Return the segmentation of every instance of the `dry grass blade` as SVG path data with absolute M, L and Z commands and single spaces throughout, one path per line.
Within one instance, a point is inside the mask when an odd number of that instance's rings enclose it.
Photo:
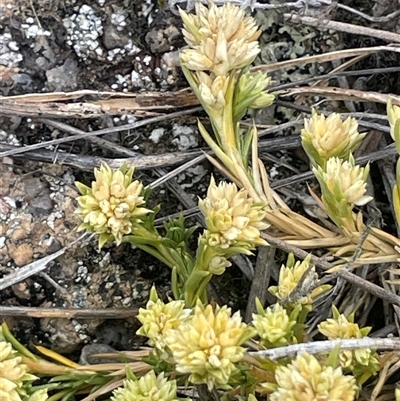
M 376 92 L 368 92 L 352 89 L 347 89 L 335 87 L 301 87 L 297 88 L 293 88 L 284 90 L 280 92 L 280 96 L 304 95 L 305 94 L 315 96 L 325 96 L 331 99 L 342 100 L 351 100 L 363 102 L 372 102 L 384 104 L 386 105 L 389 99 L 392 99 L 393 104 L 400 105 L 400 97 L 393 95 L 383 94 Z
M 363 26 L 345 23 L 337 21 L 333 21 L 326 19 L 321 18 L 317 18 L 306 16 L 294 15 L 286 13 L 283 18 L 288 22 L 300 23 L 302 24 L 311 26 L 325 30 L 330 29 L 337 31 L 344 32 L 356 35 L 361 35 L 366 36 L 373 37 L 389 42 L 400 43 L 400 35 L 393 32 L 386 31 L 367 27 Z
M 378 52 L 387 51 L 400 53 L 400 47 L 392 46 L 376 46 L 358 49 L 349 49 L 330 52 L 318 55 L 301 57 L 296 59 L 273 63 L 266 65 L 261 65 L 251 68 L 251 71 L 261 71 L 266 73 L 296 66 L 313 63 L 323 63 L 329 61 L 358 56 L 367 54 L 368 55 L 375 54 Z

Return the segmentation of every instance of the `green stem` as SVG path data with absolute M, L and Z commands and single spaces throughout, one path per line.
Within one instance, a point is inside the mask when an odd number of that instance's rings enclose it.
M 207 244 L 206 240 L 203 236 L 199 241 L 196 257 L 196 263 L 191 273 L 185 282 L 184 286 L 185 302 L 187 307 L 193 307 L 199 298 L 203 302 L 207 302 L 207 296 L 206 287 L 213 275 L 213 274 L 209 272 L 209 268 L 212 258 L 217 255 L 214 249 Z
M 13 347 L 16 350 L 22 355 L 34 361 L 38 361 L 38 358 L 20 343 L 18 341 L 12 334 L 9 329 L 7 324 L 4 321 L 1 326 L 2 332 L 4 336 L 4 337 Z

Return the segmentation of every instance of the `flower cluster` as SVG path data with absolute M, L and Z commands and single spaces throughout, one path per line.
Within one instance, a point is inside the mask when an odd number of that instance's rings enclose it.
M 257 331 L 261 344 L 268 348 L 282 346 L 286 345 L 290 341 L 293 336 L 293 327 L 297 324 L 296 320 L 292 320 L 291 316 L 289 316 L 286 310 L 280 304 L 276 304 L 272 307 L 268 307 L 265 311 L 257 309 L 259 313 L 252 315 L 253 320 L 252 322 Z
M 369 171 L 369 166 L 362 168 L 354 163 L 354 159 L 350 159 L 349 161 L 343 161 L 338 158 L 332 158 L 328 160 L 326 167 L 326 171 L 318 170 L 317 178 L 321 178 L 320 184 L 323 186 L 327 193 L 331 194 L 338 203 L 345 202 L 348 204 L 360 206 L 364 205 L 370 201 L 373 197 L 365 195 L 366 189 L 366 182 Z
M 269 291 L 281 301 L 291 304 L 311 305 L 314 299 L 331 288 L 329 285 L 316 286 L 317 275 L 315 271 L 315 267 L 310 264 L 311 255 L 307 256 L 302 262 L 298 261 L 296 263 L 293 254 L 288 255 L 287 265 L 282 265 L 280 271 L 278 285 L 269 287 Z M 301 288 L 297 288 L 300 282 L 301 284 Z M 293 291 L 297 289 L 296 293 Z
M 268 107 L 273 103 L 275 96 L 265 91 L 270 84 L 271 78 L 267 76 L 259 71 L 260 72 L 254 73 L 246 72 L 240 76 L 237 86 L 237 95 L 236 93 L 237 100 L 235 106 L 235 112 L 241 116 L 244 109 L 249 107 L 253 109 Z
M 264 245 L 267 243 L 260 236 L 260 230 L 268 228 L 268 225 L 262 221 L 265 216 L 266 212 L 263 204 L 257 204 L 248 196 L 248 192 L 245 188 L 239 190 L 235 184 L 231 183 L 222 182 L 217 186 L 213 177 L 212 177 L 205 200 L 199 200 L 199 208 L 205 217 L 206 221 L 208 245 L 212 247 L 218 247 L 223 249 L 227 249 L 231 246 L 238 246 L 242 247 L 246 250 L 254 248 L 257 245 Z
M 138 380 L 133 380 L 129 379 L 124 381 L 124 386 L 114 391 L 111 399 L 114 401 L 179 401 L 177 394 L 177 385 L 175 380 L 169 380 L 164 377 L 164 373 L 162 373 L 158 376 L 156 376 L 153 370 L 152 370 Z
M 318 114 L 314 109 L 310 119 L 305 119 L 304 128 L 301 132 L 302 145 L 314 167 L 320 166 L 323 170 L 329 158 L 336 157 L 346 161 L 366 134 L 360 134 L 358 131 L 358 123 L 354 118 L 348 117 L 344 122 L 338 113 L 332 113 L 327 118 L 322 114 Z
M 5 401 L 21 401 L 21 396 L 26 395 L 25 391 L 23 389 L 24 382 L 34 380 L 37 378 L 27 372 L 27 366 L 22 363 L 22 359 L 13 349 L 12 345 L 6 341 L 0 341 L 0 400 Z M 1 329 L 0 331 L 0 340 L 1 338 Z
M 76 181 L 76 185 L 82 195 L 77 198 L 79 206 L 76 212 L 84 222 L 79 226 L 79 230 L 87 230 L 95 233 L 100 234 L 99 244 L 100 248 L 105 242 L 115 240 L 117 244 L 121 243 L 123 236 L 131 233 L 133 224 L 140 222 L 140 217 L 150 212 L 150 210 L 140 206 L 144 205 L 143 190 L 143 185 L 139 180 L 131 181 L 134 171 L 133 167 L 128 170 L 125 165 L 118 170 L 114 171 L 107 165 L 105 164 L 99 168 L 94 170 L 96 180 L 92 182 L 91 188 Z
M 358 324 L 354 323 L 354 313 L 347 317 L 343 314 L 340 314 L 338 310 L 333 305 L 332 310 L 333 318 L 328 319 L 318 325 L 319 332 L 324 335 L 330 340 L 342 338 L 343 339 L 356 339 L 366 337 L 372 328 L 368 327 L 360 329 Z M 341 351 L 339 357 L 341 366 L 344 368 L 349 368 L 356 376 L 373 375 L 379 370 L 379 361 L 374 357 L 375 352 L 369 349 L 359 349 L 355 350 L 347 350 Z
M 217 76 L 226 76 L 231 70 L 242 68 L 251 63 L 259 52 L 259 45 L 257 40 L 260 34 L 253 18 L 245 16 L 245 10 L 228 3 L 219 8 L 211 2 L 207 8 L 200 3 L 196 3 L 195 14 L 188 14 L 181 9 L 180 12 L 184 25 L 183 33 L 187 44 L 192 48 L 183 50 L 181 56 L 181 63 L 190 70 L 201 71 L 210 71 Z
M 176 363 L 176 370 L 181 373 L 190 375 L 189 380 L 195 384 L 206 383 L 210 389 L 216 387 L 224 387 L 228 384 L 230 377 L 236 370 L 235 364 L 243 358 L 245 350 L 241 345 L 255 334 L 254 330 L 243 323 L 238 311 L 231 316 L 231 309 L 225 306 L 221 307 L 217 306 L 214 311 L 211 305 L 204 306 L 198 302 L 190 319 L 181 324 L 176 329 L 170 330 L 166 333 L 165 340 Z
M 354 158 L 350 155 L 349 160 L 345 161 L 338 158 L 331 158 L 327 161 L 325 169 L 321 167 L 314 167 L 313 171 L 320 184 L 322 193 L 322 200 L 328 214 L 338 227 L 342 228 L 344 227 L 348 228 L 354 221 L 353 212 L 354 205 L 361 206 L 372 200 L 371 196 L 365 194 L 369 169 L 369 165 L 363 168 L 355 164 Z
M 355 377 L 343 375 L 341 367 L 335 369 L 329 366 L 322 366 L 318 360 L 313 356 L 306 353 L 300 355 L 286 367 L 280 366 L 276 369 L 275 374 L 277 385 L 277 389 L 269 397 L 269 401 L 354 401 L 356 394 Z
M 176 329 L 183 323 L 188 320 L 191 310 L 189 309 L 184 309 L 184 301 L 171 301 L 165 305 L 159 298 L 154 287 L 152 287 L 150 294 L 150 298 L 145 308 L 139 308 L 138 320 L 142 323 L 142 327 L 137 331 L 137 335 L 141 335 L 149 338 L 149 344 L 162 352 L 166 346 L 164 341 L 167 331 L 171 329 Z

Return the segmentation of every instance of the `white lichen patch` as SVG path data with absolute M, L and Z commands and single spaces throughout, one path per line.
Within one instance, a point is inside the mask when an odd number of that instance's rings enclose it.
M 11 33 L 5 33 L 0 35 L 0 65 L 8 67 L 17 67 L 19 63 L 23 60 L 23 56 L 19 52 L 19 47 L 17 43 L 12 38 Z
M 176 124 L 175 123 L 172 130 L 174 138 L 172 141 L 172 144 L 175 144 L 179 150 L 184 151 L 198 146 L 198 137 L 193 128 L 189 126 L 185 126 Z
M 79 57 L 83 60 L 90 58 L 96 58 L 103 55 L 103 49 L 101 48 L 99 39 L 103 32 L 103 28 L 101 20 L 95 13 L 92 7 L 88 5 L 82 5 L 77 13 L 63 20 L 64 27 L 66 28 L 68 35 L 67 43 L 72 46 L 78 57 Z
M 14 146 L 21 146 L 21 144 L 16 135 L 11 133 L 9 134 L 5 131 L 0 129 L 0 142 L 6 143 L 6 144 Z
M 127 28 L 128 24 L 126 17 L 126 9 L 118 7 L 114 7 L 114 11 L 110 17 L 110 23 L 119 34 L 118 47 L 113 48 L 108 50 L 107 57 L 107 61 L 121 61 L 124 57 L 133 55 L 137 54 L 142 50 L 134 44 L 133 40 L 129 38 L 132 34 Z M 107 33 L 106 29 L 105 36 Z
M 165 133 L 165 129 L 163 128 L 157 128 L 152 131 L 149 137 L 149 139 L 153 142 L 157 144 L 160 140 L 164 134 Z
M 124 10 L 122 8 L 118 8 L 115 12 L 111 14 L 111 23 L 116 26 L 118 31 L 123 31 L 127 24 Z
M 21 28 L 25 34 L 26 38 L 35 38 L 39 36 L 51 36 L 51 32 L 42 28 L 36 24 L 34 19 L 35 18 L 30 17 L 26 18 L 25 23 L 21 24 Z
M 204 181 L 203 178 L 208 172 L 202 165 L 198 165 L 189 168 L 183 173 L 178 175 L 177 180 L 180 185 L 183 189 L 191 188 L 194 184 L 202 183 Z

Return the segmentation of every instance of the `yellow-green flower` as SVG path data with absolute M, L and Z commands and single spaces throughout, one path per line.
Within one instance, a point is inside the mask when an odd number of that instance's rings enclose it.
M 322 366 L 315 357 L 306 353 L 300 355 L 286 367 L 280 366 L 275 370 L 275 376 L 277 383 L 277 389 L 269 397 L 269 401 L 354 401 L 356 394 L 355 377 L 343 375 L 341 367 L 335 369 L 329 366 Z
M 366 189 L 366 182 L 369 171 L 369 165 L 363 168 L 355 164 L 352 158 L 348 161 L 343 161 L 338 158 L 330 158 L 327 162 L 325 172 L 318 168 L 318 176 L 315 168 L 314 171 L 318 178 L 323 189 L 331 195 L 339 202 L 345 201 L 347 204 L 361 206 L 369 202 L 372 198 L 371 196 L 365 195 Z M 327 196 L 328 194 L 322 193 Z
M 183 323 L 188 320 L 191 313 L 191 309 L 184 309 L 184 301 L 170 301 L 169 303 L 165 304 L 160 300 L 154 287 L 152 287 L 150 294 L 150 298 L 146 305 L 146 309 L 142 308 L 139 309 L 138 320 L 142 323 L 142 327 L 136 332 L 140 335 L 150 338 L 148 344 L 163 352 L 165 346 L 165 337 L 168 330 L 178 328 Z
M 327 118 L 322 114 L 318 114 L 314 109 L 310 119 L 305 119 L 304 128 L 301 132 L 302 145 L 314 167 L 320 166 L 324 169 L 328 159 L 332 157 L 336 157 L 344 160 L 348 159 L 351 152 L 353 152 L 365 135 L 358 132 L 358 123 L 353 117 L 348 117 L 344 122 L 338 113 L 332 113 Z
M 395 140 L 395 135 L 394 130 L 396 122 L 396 121 L 400 119 L 400 106 L 396 105 L 393 105 L 393 104 L 390 98 L 387 104 L 387 113 L 390 126 L 390 132 L 393 139 Z
M 261 313 L 252 315 L 253 319 L 252 323 L 256 329 L 262 344 L 268 348 L 286 345 L 293 335 L 292 329 L 296 325 L 296 321 L 291 319 L 286 310 L 280 304 L 276 304 L 272 307 L 268 307 L 265 311 L 260 311 Z
M 267 92 L 266 90 L 272 79 L 260 71 L 255 73 L 247 72 L 241 75 L 237 84 L 237 96 L 235 108 L 238 107 L 248 108 L 249 107 L 254 109 L 267 107 L 273 103 L 275 96 Z
M 340 339 L 358 339 L 367 336 L 371 329 L 370 327 L 367 327 L 360 329 L 358 324 L 354 323 L 354 313 L 347 317 L 343 314 L 340 314 L 336 307 L 332 307 L 333 318 L 330 318 L 318 325 L 319 332 L 324 335 L 330 340 Z M 364 374 L 368 372 L 371 375 L 375 374 L 379 369 L 379 363 L 375 356 L 375 352 L 370 349 L 359 349 L 355 350 L 348 350 L 340 351 L 339 357 L 340 363 L 343 368 L 350 368 L 357 377 L 359 373 Z
M 226 268 L 231 266 L 231 264 L 225 257 L 219 256 L 214 256 L 211 261 L 207 270 L 211 273 L 217 275 L 222 275 Z
M 206 105 L 212 109 L 217 112 L 222 111 L 225 105 L 225 95 L 227 90 L 229 79 L 225 76 L 217 76 L 213 78 L 209 75 L 201 71 L 197 71 L 196 75 L 198 82 L 198 86 L 199 92 L 201 99 Z
M 206 223 L 208 243 L 211 246 L 226 249 L 232 246 L 238 245 L 246 249 L 251 249 L 258 245 L 264 245 L 267 243 L 260 236 L 260 230 L 268 229 L 268 224 L 262 221 L 266 214 L 263 204 L 257 204 L 250 198 L 246 189 L 238 189 L 235 184 L 231 183 L 222 182 L 217 186 L 212 176 L 205 200 L 199 200 L 199 208 L 205 217 Z
M 217 76 L 226 76 L 231 70 L 245 67 L 252 62 L 260 50 L 257 40 L 260 34 L 256 25 L 254 18 L 245 16 L 244 10 L 230 3 L 225 4 L 221 7 L 217 7 L 214 3 L 210 3 L 208 8 L 200 3 L 196 3 L 195 14 L 188 14 L 180 10 L 181 17 L 184 23 L 183 33 L 186 41 L 192 49 L 184 49 L 181 54 L 181 61 L 189 70 L 204 71 L 211 71 Z
M 164 377 L 164 373 L 162 373 L 158 376 L 156 376 L 153 370 L 152 370 L 138 380 L 133 380 L 129 379 L 124 381 L 124 386 L 114 391 L 111 399 L 114 401 L 179 401 L 176 393 L 177 391 L 177 385 L 175 380 L 169 380 Z
M 125 166 L 113 171 L 109 166 L 104 164 L 100 168 L 94 170 L 96 180 L 92 182 L 91 188 L 78 182 L 75 183 L 82 195 L 77 198 L 79 206 L 76 212 L 84 222 L 79 226 L 79 230 L 87 230 L 95 233 L 100 234 L 99 243 L 100 247 L 109 240 L 115 240 L 117 244 L 121 243 L 123 236 L 131 233 L 133 224 L 140 223 L 140 217 L 152 211 L 140 206 L 145 204 L 143 196 L 143 185 L 139 180 L 131 181 L 134 171 L 133 167 L 128 170 Z
M 25 393 L 22 388 L 25 381 L 31 381 L 37 378 L 27 372 L 27 366 L 22 363 L 22 359 L 13 349 L 11 344 L 6 341 L 0 341 L 0 401 L 21 401 L 21 396 L 26 394 Z
M 214 311 L 210 304 L 205 307 L 198 302 L 190 319 L 181 324 L 178 328 L 167 332 L 165 340 L 176 363 L 176 370 L 180 373 L 189 374 L 189 381 L 195 384 L 206 383 L 210 389 L 214 387 L 224 387 L 228 384 L 230 376 L 236 371 L 235 363 L 239 362 L 243 357 L 245 350 L 241 345 L 255 334 L 254 330 L 243 323 L 239 313 L 234 313 L 231 317 L 231 309 L 226 306 L 221 307 L 217 306 Z
M 293 254 L 289 254 L 287 264 L 282 266 L 280 270 L 278 285 L 269 287 L 269 291 L 280 300 L 290 304 L 296 304 L 311 305 L 314 299 L 331 288 L 329 285 L 324 285 L 314 288 L 314 285 L 318 277 L 313 266 L 310 269 L 310 263 L 311 255 L 308 255 L 302 262 L 298 261 L 296 263 Z M 301 288 L 294 294 L 293 292 L 301 280 L 302 282 Z

